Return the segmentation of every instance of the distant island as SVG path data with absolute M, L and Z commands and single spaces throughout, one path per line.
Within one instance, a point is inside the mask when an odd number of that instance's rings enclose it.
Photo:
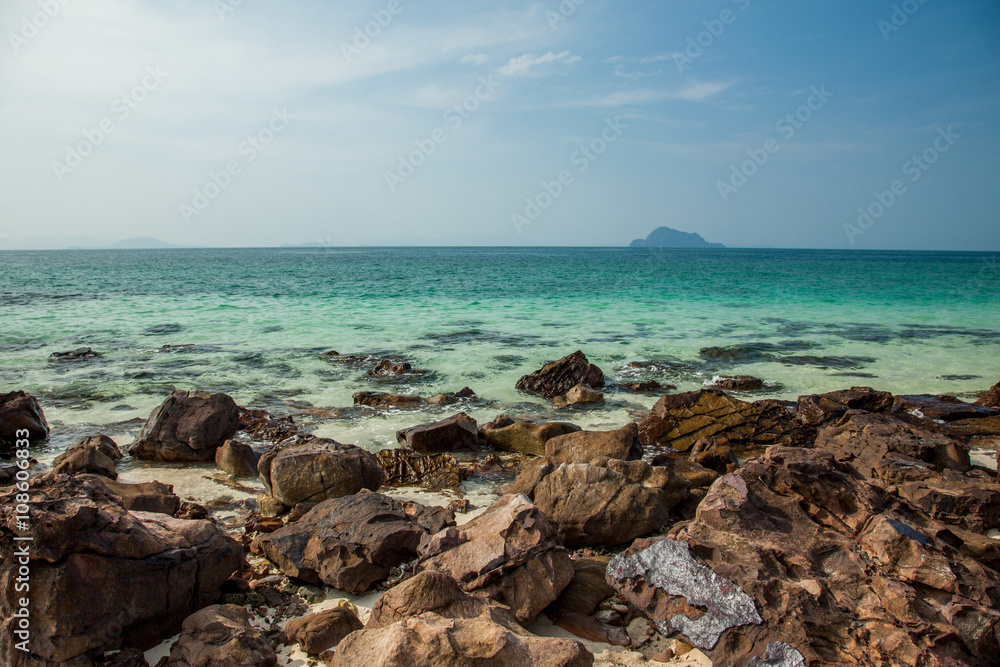
M 634 248 L 726 248 L 723 244 L 707 242 L 702 236 L 696 233 L 689 233 L 680 231 L 667 227 L 660 227 L 649 234 L 647 238 L 634 240 L 629 247 Z

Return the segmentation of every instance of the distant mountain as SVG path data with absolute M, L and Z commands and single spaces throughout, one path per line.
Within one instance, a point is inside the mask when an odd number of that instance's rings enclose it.
M 637 239 L 632 242 L 629 247 L 636 248 L 725 248 L 723 244 L 707 242 L 700 234 L 683 232 L 667 227 L 660 227 L 650 233 L 646 239 Z
M 157 249 L 176 248 L 181 247 L 169 243 L 163 242 L 151 237 L 139 237 L 126 239 L 113 244 L 108 248 L 117 249 Z

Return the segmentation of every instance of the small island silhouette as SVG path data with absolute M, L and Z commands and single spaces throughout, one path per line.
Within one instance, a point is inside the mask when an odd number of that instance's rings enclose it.
M 683 232 L 665 226 L 657 228 L 644 239 L 637 239 L 632 242 L 629 247 L 636 248 L 726 248 L 723 244 L 707 242 L 700 234 Z

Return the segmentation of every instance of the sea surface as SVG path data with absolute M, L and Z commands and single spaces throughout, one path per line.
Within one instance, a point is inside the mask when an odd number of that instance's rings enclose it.
M 862 384 L 897 393 L 944 393 L 969 397 L 1000 380 L 1000 254 L 849 251 L 452 248 L 366 249 L 362 248 L 0 252 L 0 390 L 24 389 L 38 397 L 53 428 L 52 441 L 39 449 L 39 459 L 48 460 L 81 435 L 104 431 L 126 447 L 152 409 L 176 388 L 230 393 L 240 404 L 292 415 L 310 431 L 373 450 L 395 445 L 395 430 L 450 415 L 455 407 L 432 407 L 416 412 L 375 413 L 351 409 L 353 393 L 364 389 L 429 395 L 472 387 L 481 399 L 464 408 L 482 423 L 503 412 L 544 415 L 596 428 L 616 428 L 649 408 L 657 397 L 616 391 L 614 383 L 650 378 L 692 391 L 720 374 L 753 374 L 768 382 L 766 389 L 743 398 L 790 398 Z M 548 402 L 515 391 L 517 378 L 579 348 L 608 375 L 607 401 L 597 408 L 555 411 Z M 425 372 L 410 382 L 384 382 L 364 375 L 380 356 L 404 359 Z M 50 354 L 90 346 L 100 358 L 60 362 Z M 320 356 L 327 351 L 371 356 L 371 360 L 346 365 Z M 655 362 L 640 370 L 626 365 L 634 361 Z

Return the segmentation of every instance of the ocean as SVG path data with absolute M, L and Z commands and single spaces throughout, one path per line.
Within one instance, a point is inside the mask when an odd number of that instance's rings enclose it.
M 616 428 L 647 410 L 658 397 L 616 391 L 615 383 L 651 378 L 690 391 L 721 374 L 750 374 L 766 380 L 765 390 L 740 397 L 793 399 L 799 395 L 862 385 L 899 393 L 945 393 L 967 398 L 1000 380 L 1000 254 L 770 250 L 671 250 L 608 248 L 285 248 L 245 249 L 1 252 L 0 266 L 0 388 L 25 390 L 37 396 L 53 428 L 51 442 L 40 449 L 39 460 L 48 460 L 81 435 L 104 432 L 126 446 L 149 414 L 175 388 L 229 393 L 241 404 L 290 415 L 318 434 L 374 450 L 395 445 L 395 430 L 451 415 L 453 406 L 377 415 L 352 409 L 352 394 L 363 389 L 429 395 L 471 387 L 481 399 L 467 410 L 482 423 L 502 413 L 539 414 L 593 428 Z M 555 411 L 549 402 L 515 391 L 517 378 L 580 348 L 609 379 L 605 403 L 595 408 Z M 366 361 L 351 366 L 320 357 L 327 352 L 401 358 L 426 371 L 411 382 L 389 382 L 365 376 Z M 52 359 L 51 353 L 90 346 L 100 357 L 71 361 Z

